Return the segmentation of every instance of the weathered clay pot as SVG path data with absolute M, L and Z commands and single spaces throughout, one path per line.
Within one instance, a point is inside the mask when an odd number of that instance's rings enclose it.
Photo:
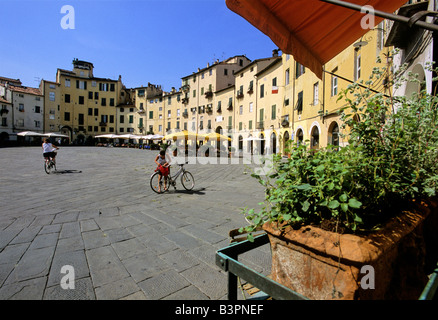
M 329 232 L 313 226 L 308 226 L 295 230 L 288 226 L 266 223 L 263 227 L 268 234 L 271 242 L 272 260 L 272 279 L 311 299 L 323 300 L 338 299 L 418 299 L 428 279 L 427 264 L 436 264 L 438 225 L 438 203 L 436 199 L 417 206 L 417 210 L 406 212 L 388 222 L 385 227 L 366 236 Z M 374 289 L 371 287 L 374 279 Z

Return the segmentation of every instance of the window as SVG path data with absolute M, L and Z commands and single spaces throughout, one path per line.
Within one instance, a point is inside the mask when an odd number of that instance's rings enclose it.
M 224 75 L 227 76 L 228 74 L 228 69 L 224 69 Z
M 124 123 L 124 115 L 120 115 L 120 121 L 118 122 L 123 123 Z
M 316 82 L 313 87 L 313 104 L 314 106 L 319 104 L 319 82 Z
M 34 122 L 36 128 L 40 128 L 41 126 L 41 122 L 36 120 Z
M 81 105 L 85 104 L 84 103 L 84 96 L 79 96 L 79 102 L 77 102 Z
M 272 85 L 273 87 L 277 86 L 277 78 L 276 77 L 272 79 Z
M 84 125 L 84 114 L 80 114 L 82 113 L 78 114 L 78 124 L 80 125 Z
M 49 100 L 51 101 L 55 101 L 55 92 L 49 92 Z
M 41 113 L 41 107 L 39 106 L 35 106 L 35 113 Z
M 114 115 L 110 115 L 109 121 L 110 123 L 114 123 Z
M 92 87 L 96 87 L 97 83 L 96 81 L 92 81 L 91 84 Z
M 196 96 L 196 90 L 193 90 L 193 98 L 197 97 Z
M 134 119 L 133 115 L 129 115 L 129 122 L 130 124 L 134 123 Z
M 88 94 L 88 99 L 93 99 L 93 92 L 90 91 Z
M 298 114 L 301 114 L 303 109 L 303 91 L 302 91 L 298 93 L 298 98 L 296 106 L 296 111 L 297 109 Z
M 305 72 L 305 68 L 304 66 L 297 62 L 296 63 L 296 78 L 297 78 L 304 74 Z
M 95 92 L 94 95 L 94 99 L 97 100 L 99 99 L 99 92 Z
M 113 92 L 115 91 L 115 85 L 116 84 L 112 83 L 110 85 L 110 91 Z
M 253 111 L 253 102 L 250 102 L 249 105 L 249 112 L 252 113 Z
M 105 125 L 108 121 L 108 115 L 101 115 L 101 123 L 105 123 Z
M 168 118 L 171 118 L 171 110 L 168 110 Z
M 252 130 L 252 125 L 253 121 L 251 120 L 249 120 L 248 129 L 251 130 Z
M 264 85 L 263 83 L 260 87 L 260 98 L 263 98 L 264 96 Z
M 149 111 L 149 119 L 153 119 L 153 111 Z
M 65 87 L 71 87 L 71 84 L 70 79 L 65 79 Z
M 88 116 L 92 116 L 93 114 L 93 109 L 92 108 L 88 108 Z
M 110 106 L 114 106 L 115 105 L 115 101 L 114 98 L 110 98 L 110 103 L 109 104 Z
M 101 106 L 106 106 L 106 98 L 102 98 L 101 101 Z
M 94 116 L 98 116 L 99 114 L 99 109 L 98 108 L 94 108 Z
M 177 109 L 177 117 L 180 117 L 180 109 Z
M 24 112 L 24 104 L 19 104 L 18 112 L 19 111 L 20 112 Z
M 239 131 L 242 131 L 243 126 L 242 123 L 243 122 L 239 122 Z
M 108 83 L 99 83 L 99 91 L 110 91 L 108 90 L 109 88 L 109 87 Z
M 335 73 L 339 70 L 337 68 L 332 71 L 331 80 L 331 96 L 336 96 L 338 92 L 338 78 Z
M 76 88 L 79 89 L 86 90 L 87 88 L 87 82 L 85 81 L 76 80 Z
M 276 118 L 276 105 L 272 105 L 271 110 L 271 120 L 275 120 Z
M 290 69 L 287 69 L 285 72 L 285 85 L 289 85 L 290 77 Z
M 240 105 L 239 108 L 239 115 L 242 115 L 243 113 L 243 105 Z
M 64 115 L 64 121 L 70 121 L 70 112 L 65 112 Z
M 70 94 L 65 94 L 65 103 L 70 103 L 71 102 L 70 98 Z

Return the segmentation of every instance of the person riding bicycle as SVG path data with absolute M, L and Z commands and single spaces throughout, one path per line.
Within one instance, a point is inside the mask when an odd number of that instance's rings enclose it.
M 161 150 L 159 154 L 155 157 L 155 162 L 158 166 L 156 170 L 154 170 L 159 172 L 159 187 L 158 191 L 161 192 L 161 180 L 164 175 L 164 189 L 166 192 L 167 188 L 167 184 L 168 176 L 170 172 L 170 166 L 169 162 L 171 162 L 166 159 L 166 154 L 165 150 Z
M 44 157 L 46 162 L 47 162 L 51 159 L 50 158 L 55 162 L 55 158 L 57 154 L 57 153 L 54 151 L 59 149 L 58 147 L 52 144 L 48 138 L 45 138 L 43 144 L 42 143 L 43 153 L 43 157 Z

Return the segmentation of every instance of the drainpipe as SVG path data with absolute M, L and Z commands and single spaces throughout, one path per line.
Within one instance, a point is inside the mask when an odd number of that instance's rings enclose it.
M 326 81 L 325 66 L 323 66 L 323 86 L 323 91 L 322 108 L 322 122 L 324 125 L 324 121 L 325 105 L 325 87 Z

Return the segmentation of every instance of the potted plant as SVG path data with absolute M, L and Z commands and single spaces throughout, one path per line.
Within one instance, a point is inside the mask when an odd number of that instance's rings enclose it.
M 352 84 L 338 96 L 347 103 L 342 113 L 344 131 L 348 131 L 348 145 L 341 148 L 330 146 L 315 153 L 306 145 L 290 145 L 290 158 L 273 157 L 272 170 L 266 175 L 252 173 L 266 189 L 266 195 L 261 210 L 245 209 L 243 213 L 252 224 L 242 229 L 249 233 L 248 239 L 252 240 L 251 232 L 262 226 L 270 237 L 272 256 L 272 278 L 278 282 L 311 299 L 417 299 L 437 261 L 438 207 L 437 194 L 438 184 L 438 98 L 423 91 L 412 97 L 395 97 L 375 92 L 371 88 L 375 81 L 380 81 L 384 75 L 382 71 L 375 69 L 369 82 Z M 356 122 L 358 114 L 361 120 Z

